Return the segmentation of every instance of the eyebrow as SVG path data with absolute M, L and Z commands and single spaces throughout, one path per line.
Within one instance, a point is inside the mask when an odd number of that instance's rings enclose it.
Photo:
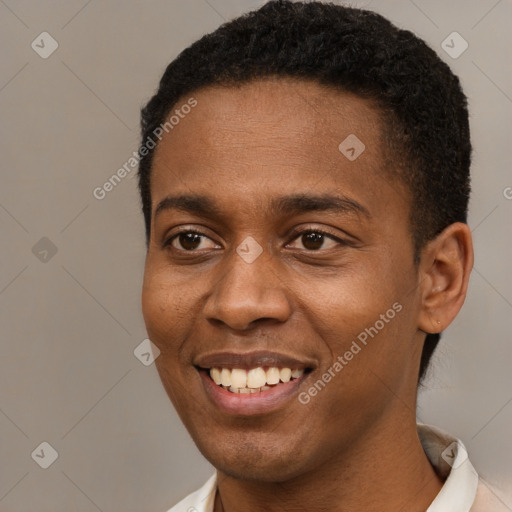
M 316 211 L 362 215 L 368 218 L 372 217 L 368 209 L 354 200 L 340 194 L 336 195 L 326 194 L 320 195 L 296 194 L 272 198 L 268 210 L 271 214 L 284 216 Z M 225 215 L 214 200 L 205 195 L 187 194 L 188 195 L 168 196 L 159 202 L 154 213 L 155 218 L 164 211 L 171 210 L 177 210 L 195 214 L 204 217 L 222 219 Z

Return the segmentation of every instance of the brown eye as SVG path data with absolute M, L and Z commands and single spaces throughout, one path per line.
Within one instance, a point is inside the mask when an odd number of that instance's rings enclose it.
M 197 252 L 196 249 L 202 249 L 217 248 L 218 246 L 208 236 L 201 232 L 190 229 L 175 234 L 169 238 L 164 242 L 163 247 L 170 247 L 176 251 L 187 252 Z M 205 246 L 209 241 L 212 245 L 211 247 Z
M 346 245 L 346 243 L 342 240 L 329 233 L 324 232 L 320 230 L 310 230 L 297 233 L 294 240 L 300 240 L 304 249 L 311 251 L 318 251 L 321 249 L 330 249 L 335 247 L 338 245 Z
M 192 250 L 197 249 L 201 242 L 202 236 L 195 233 L 180 233 L 176 238 L 179 242 L 182 248 L 186 250 Z
M 311 233 L 303 234 L 301 239 L 303 244 L 306 249 L 311 250 L 316 250 L 321 248 L 324 242 L 324 235 L 320 233 L 312 232 Z

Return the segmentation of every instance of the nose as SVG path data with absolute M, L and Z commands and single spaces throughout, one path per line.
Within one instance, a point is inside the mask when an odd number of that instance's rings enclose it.
M 278 272 L 277 265 L 273 264 L 271 257 L 264 252 L 254 261 L 250 263 L 246 262 L 234 251 L 219 270 L 221 277 L 215 283 L 211 293 L 205 303 L 203 310 L 205 317 L 211 322 L 225 325 L 234 330 L 247 330 L 266 321 L 273 323 L 281 323 L 286 321 L 291 313 L 291 307 L 287 295 L 288 288 L 284 279 Z

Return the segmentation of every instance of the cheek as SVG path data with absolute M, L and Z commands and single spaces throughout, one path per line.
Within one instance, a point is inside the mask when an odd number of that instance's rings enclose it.
M 182 285 L 176 287 L 176 281 L 169 269 L 164 266 L 158 266 L 150 262 L 146 265 L 142 293 L 142 310 L 148 336 L 161 352 L 154 362 L 163 385 L 170 399 L 183 421 L 185 421 L 189 410 L 195 408 L 195 402 L 189 399 L 188 386 L 193 378 L 197 378 L 191 368 L 180 359 L 180 349 L 193 323 L 195 316 L 191 312 L 192 305 L 188 301 Z
M 407 277 L 405 264 L 394 268 L 385 264 L 378 265 L 374 263 L 366 268 L 353 269 L 346 273 L 340 272 L 337 279 L 332 278 L 314 287 L 314 294 L 303 295 L 308 318 L 322 343 L 322 349 L 326 366 L 321 371 L 325 373 L 330 370 L 334 377 L 326 376 L 329 381 L 328 385 L 334 393 L 323 394 L 334 408 L 346 406 L 352 410 L 358 403 L 366 405 L 382 403 L 390 389 L 395 390 L 401 386 L 406 367 L 410 364 L 412 347 L 410 343 L 414 332 L 414 308 L 407 304 L 412 299 L 409 293 L 414 284 L 413 276 Z M 396 370 L 403 367 L 404 373 Z M 339 365 L 332 368 L 337 360 Z M 404 269 L 399 273 L 396 268 Z M 376 409 L 371 405 L 368 409 Z
M 307 282 L 302 282 L 300 287 L 295 287 L 295 292 L 309 315 L 308 319 L 314 327 L 330 345 L 333 351 L 339 352 L 344 349 L 347 341 L 352 339 L 379 320 L 381 314 L 385 314 L 400 297 L 399 284 L 372 260 L 368 259 L 367 264 L 363 261 L 356 263 L 348 269 L 337 269 L 337 273 L 322 279 L 311 279 Z
M 151 340 L 157 345 L 164 356 L 171 352 L 174 345 L 173 341 L 183 336 L 187 329 L 192 317 L 186 295 L 182 286 L 177 286 L 168 269 L 147 263 L 145 271 L 142 293 L 142 311 L 148 334 Z

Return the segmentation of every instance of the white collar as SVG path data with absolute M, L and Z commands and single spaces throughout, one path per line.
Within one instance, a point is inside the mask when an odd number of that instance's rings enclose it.
M 478 485 L 478 475 L 471 463 L 463 443 L 446 432 L 433 426 L 418 423 L 418 433 L 423 448 L 430 462 L 438 474 L 444 481 L 444 485 L 426 512 L 469 512 L 474 502 Z
M 418 423 L 418 434 L 424 450 L 430 462 L 436 471 L 445 482 L 442 488 L 426 512 L 470 512 L 476 496 L 478 484 L 478 476 L 468 458 L 466 449 L 461 441 L 434 426 Z M 217 476 L 215 472 L 200 489 L 191 494 L 167 512 L 213 512 L 216 490 Z

